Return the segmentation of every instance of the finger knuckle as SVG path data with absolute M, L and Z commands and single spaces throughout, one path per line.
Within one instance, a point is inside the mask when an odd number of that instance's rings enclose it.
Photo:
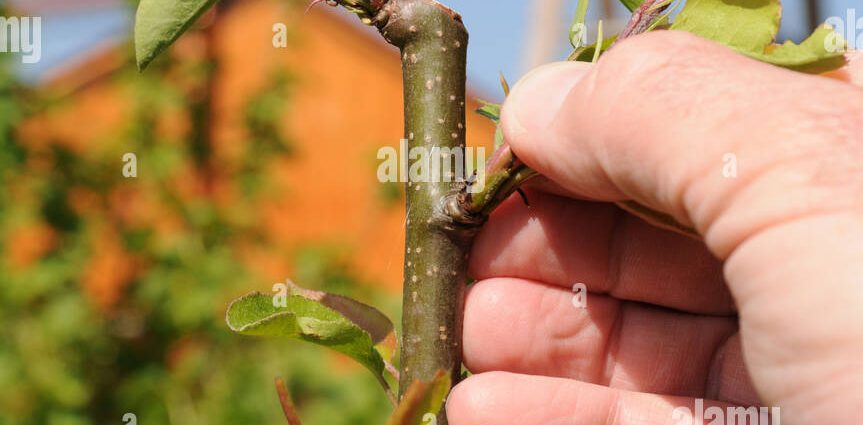
M 853 96 L 847 93 L 842 97 L 826 96 L 833 101 L 809 102 L 797 108 L 786 118 L 787 128 L 801 141 L 792 145 L 797 152 L 796 159 L 812 166 L 803 167 L 809 177 L 807 181 L 811 184 L 818 186 L 842 187 L 846 190 L 851 190 L 858 201 L 863 199 L 863 157 L 863 96 Z M 799 151 L 808 152 L 808 155 L 801 155 Z M 852 199 L 849 192 L 847 199 Z

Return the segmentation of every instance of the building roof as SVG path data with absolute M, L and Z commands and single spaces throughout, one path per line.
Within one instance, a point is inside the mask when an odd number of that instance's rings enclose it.
M 133 13 L 128 4 L 118 0 L 43 0 L 36 2 L 29 0 L 12 0 L 10 5 L 21 13 L 42 18 L 42 60 L 35 64 L 20 64 L 18 70 L 18 75 L 23 82 L 33 85 L 40 85 L 62 76 L 69 70 L 83 66 L 93 60 L 100 60 L 107 52 L 126 42 L 131 31 Z

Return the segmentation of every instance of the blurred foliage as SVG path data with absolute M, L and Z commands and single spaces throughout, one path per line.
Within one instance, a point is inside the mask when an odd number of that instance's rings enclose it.
M 291 80 L 284 71 L 250 101 L 246 121 L 250 147 L 233 163 L 216 157 L 210 147 L 209 83 L 217 64 L 203 60 L 159 59 L 142 75 L 134 71 L 134 60 L 107 81 L 133 98 L 126 130 L 114 138 L 90 144 L 90 150 L 75 150 L 61 140 L 35 147 L 18 136 L 21 123 L 35 114 L 47 113 L 68 103 L 19 87 L 11 76 L 8 55 L 0 55 L 0 321 L 0 425 L 50 424 L 63 425 L 120 423 L 124 413 L 135 413 L 140 424 L 285 424 L 273 385 L 275 375 L 284 376 L 307 425 L 382 424 L 392 409 L 372 376 L 346 358 L 303 343 L 239 337 L 230 333 L 222 316 L 229 300 L 252 289 L 269 290 L 270 282 L 256 282 L 254 273 L 240 259 L 237 247 L 254 246 L 266 251 L 270 243 L 266 230 L 259 227 L 253 205 L 260 196 L 274 196 L 264 171 L 275 157 L 290 154 L 290 144 L 277 125 L 290 94 Z M 357 282 L 338 248 L 322 246 L 307 249 L 298 255 L 296 281 L 305 286 L 353 296 L 395 312 L 397 301 Z M 162 132 L 167 116 L 190 120 L 189 130 L 180 137 Z M 123 179 L 121 156 L 133 151 L 138 157 L 138 178 Z M 212 189 L 226 182 L 237 186 L 232 200 L 216 202 Z

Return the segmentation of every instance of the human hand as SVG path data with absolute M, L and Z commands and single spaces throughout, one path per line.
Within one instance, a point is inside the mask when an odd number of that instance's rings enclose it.
M 704 406 L 779 406 L 785 425 L 853 424 L 863 407 L 863 115 L 863 90 L 846 81 L 805 75 L 762 64 L 687 34 L 662 30 L 625 41 L 604 56 L 596 66 L 572 63 L 546 65 L 517 84 L 504 107 L 502 122 L 506 137 L 518 157 L 550 181 L 528 191 L 531 208 L 512 198 L 495 212 L 474 244 L 470 273 L 479 280 L 466 297 L 463 358 L 474 375 L 455 387 L 446 405 L 450 425 L 615 424 L 684 424 L 673 413 L 678 406 L 694 410 L 695 399 L 705 399 Z M 656 228 L 618 209 L 612 202 L 631 200 L 670 215 L 704 235 L 701 241 Z M 590 292 L 585 309 L 574 306 L 572 286 L 583 282 Z M 863 76 L 862 59 L 836 75 L 850 81 Z

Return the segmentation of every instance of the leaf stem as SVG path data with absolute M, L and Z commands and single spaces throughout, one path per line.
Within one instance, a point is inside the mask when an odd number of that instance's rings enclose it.
M 445 201 L 444 210 L 446 217 L 446 226 L 450 232 L 462 234 L 463 238 L 472 238 L 498 206 L 521 187 L 525 183 L 539 174 L 528 167 L 516 157 L 508 144 L 503 144 L 493 155 L 486 165 L 485 169 L 475 179 L 484 179 L 484 184 L 481 190 L 475 192 L 471 190 L 475 183 L 463 185 L 448 195 Z
M 275 385 L 281 406 L 287 421 L 289 425 L 301 425 L 301 421 L 295 407 L 294 403 L 293 403 L 289 392 L 284 381 L 280 376 L 275 379 Z
M 665 11 L 671 3 L 671 1 L 661 0 L 645 0 L 633 13 L 628 23 L 617 37 L 615 44 L 625 39 L 648 31 L 653 27 L 657 20 L 662 18 Z

